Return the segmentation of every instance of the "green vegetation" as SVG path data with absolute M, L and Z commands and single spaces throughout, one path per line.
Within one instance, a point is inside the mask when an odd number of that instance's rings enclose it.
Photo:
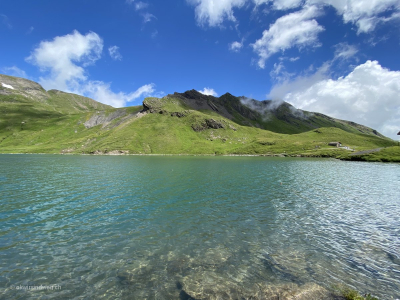
M 400 162 L 400 147 L 398 146 L 391 146 L 372 153 L 360 155 L 347 156 L 342 159 L 357 161 L 381 162 Z
M 262 115 L 241 104 L 239 99 L 229 94 L 216 98 L 206 95 L 204 99 L 189 100 L 180 94 L 170 95 L 161 99 L 155 98 L 145 98 L 144 105 L 117 109 L 98 103 L 91 99 L 57 91 L 45 91 L 35 83 L 24 80 L 0 76 L 15 86 L 15 90 L 4 89 L 0 90 L 0 153 L 105 153 L 115 151 L 133 154 L 174 154 L 267 155 L 318 157 L 329 157 L 353 160 L 400 162 L 400 148 L 394 141 L 376 134 L 373 130 L 364 126 L 327 117 L 319 114 L 304 113 L 310 116 L 300 118 L 290 114 L 291 106 L 281 105 L 278 111 L 268 112 L 270 119 L 264 123 L 272 128 L 266 131 L 258 122 Z M 338 141 L 356 152 L 370 149 L 383 148 L 378 152 L 351 156 L 352 151 L 344 148 L 338 148 L 327 145 L 333 141 Z M 195 108 L 192 101 L 204 101 L 205 105 L 211 105 L 216 109 L 209 109 L 205 106 Z M 23 85 L 29 85 L 35 93 L 27 94 Z M 191 97 L 198 97 L 192 92 Z M 286 131 L 285 135 L 278 131 Z
M 339 294 L 347 300 L 380 300 L 377 298 L 370 295 L 372 294 L 367 294 L 363 296 L 358 293 L 357 291 L 352 289 L 348 287 L 339 287 L 338 290 L 339 290 Z

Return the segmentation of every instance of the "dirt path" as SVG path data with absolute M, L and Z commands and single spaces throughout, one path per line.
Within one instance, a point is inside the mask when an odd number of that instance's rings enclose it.
M 378 152 L 383 149 L 385 148 L 375 148 L 377 149 L 366 150 L 353 153 L 350 154 L 350 156 L 359 155 L 369 154 L 371 153 Z

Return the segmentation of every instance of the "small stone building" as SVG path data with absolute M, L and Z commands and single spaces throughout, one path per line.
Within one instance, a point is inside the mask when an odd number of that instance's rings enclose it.
M 328 144 L 329 146 L 340 147 L 342 145 L 341 142 L 329 142 Z

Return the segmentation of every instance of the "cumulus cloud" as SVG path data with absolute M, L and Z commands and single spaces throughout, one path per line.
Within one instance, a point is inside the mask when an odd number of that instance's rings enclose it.
M 220 26 L 223 22 L 225 18 L 236 23 L 236 19 L 233 13 L 233 9 L 242 7 L 248 0 L 217 0 L 219 1 L 211 0 L 186 0 L 192 5 L 196 6 L 195 11 L 196 19 L 199 25 L 207 25 L 211 27 L 216 26 Z
M 43 71 L 49 71 L 50 75 L 46 77 L 40 77 L 40 83 L 47 89 L 56 88 L 63 90 L 69 90 L 73 87 L 78 87 L 80 81 L 86 80 L 85 71 L 83 67 L 93 64 L 101 57 L 103 46 L 103 41 L 94 31 L 82 36 L 76 29 L 73 33 L 62 36 L 57 36 L 51 41 L 42 41 L 26 60 L 31 63 L 38 66 Z
M 391 71 L 383 67 L 376 61 L 368 61 L 365 63 L 357 66 L 347 76 L 336 79 L 327 78 L 326 71 L 321 71 L 316 73 L 309 77 L 305 77 L 295 80 L 291 91 L 284 95 L 283 100 L 288 102 L 301 109 L 319 112 L 338 118 L 346 120 L 350 120 L 373 128 L 394 139 L 399 128 L 400 120 L 400 104 L 399 100 L 400 88 L 400 71 Z M 307 84 L 297 84 L 302 81 Z
M 269 29 L 263 32 L 263 36 L 252 45 L 253 49 L 259 56 L 258 65 L 260 68 L 264 68 L 266 60 L 272 55 L 278 52 L 294 47 L 302 48 L 306 46 L 311 46 L 315 47 L 320 46 L 318 39 L 318 33 L 322 32 L 324 29 L 314 18 L 321 14 L 320 10 L 315 6 L 308 6 L 301 10 L 285 15 L 276 20 L 276 22 L 271 25 Z
M 236 42 L 231 42 L 233 43 L 229 44 L 229 47 L 230 51 L 235 52 L 239 52 L 243 46 L 243 43 L 242 42 L 234 41 Z
M 318 82 L 329 78 L 331 62 L 330 61 L 325 63 L 319 68 L 315 71 L 313 65 L 301 75 L 294 78 L 294 74 L 289 74 L 293 76 L 282 78 L 284 80 L 277 80 L 278 84 L 274 85 L 270 92 L 267 96 L 267 98 L 272 100 L 281 101 L 289 94 L 299 90 L 306 89 L 310 87 Z M 271 72 L 273 73 L 269 75 L 273 76 L 275 67 Z
M 122 56 L 119 51 L 119 47 L 117 46 L 112 46 L 108 48 L 109 53 L 110 57 L 114 60 L 122 60 Z
M 201 93 L 205 95 L 210 95 L 215 97 L 219 95 L 215 92 L 215 90 L 211 88 L 205 87 L 204 89 L 199 91 Z
M 117 107 L 125 106 L 129 102 L 133 101 L 139 97 L 149 95 L 154 92 L 154 84 L 148 84 L 143 86 L 131 93 L 125 93 L 121 92 L 117 93 L 111 92 L 110 83 L 99 81 L 92 81 L 87 78 L 85 67 L 92 65 L 101 57 L 103 46 L 103 41 L 96 33 L 92 32 L 85 35 L 80 34 L 77 30 L 72 33 L 62 36 L 58 36 L 50 41 L 42 41 L 26 60 L 31 63 L 39 67 L 41 71 L 48 75 L 40 78 L 39 82 L 47 89 L 56 89 L 79 94 L 93 98 L 98 101 Z M 117 52 L 111 50 L 112 46 L 109 50 L 111 55 L 115 56 Z
M 2 68 L 2 72 L 5 74 L 12 76 L 20 77 L 23 78 L 27 78 L 27 75 L 25 71 L 21 69 L 16 66 L 12 66 L 10 67 L 6 67 Z

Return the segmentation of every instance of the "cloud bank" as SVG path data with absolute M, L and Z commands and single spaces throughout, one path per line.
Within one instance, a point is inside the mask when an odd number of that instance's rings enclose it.
M 292 81 L 277 86 L 273 88 L 269 96 L 273 98 L 280 94 L 287 93 L 283 96 L 283 100 L 288 102 L 301 109 L 324 113 L 334 117 L 346 120 L 350 120 L 376 129 L 385 135 L 394 139 L 398 138 L 396 135 L 400 128 L 400 103 L 399 99 L 400 91 L 400 71 L 392 71 L 382 67 L 377 61 L 369 61 L 359 65 L 351 72 L 346 76 L 335 79 L 327 78 L 327 74 L 326 70 L 321 69 L 311 76 L 299 77 Z

